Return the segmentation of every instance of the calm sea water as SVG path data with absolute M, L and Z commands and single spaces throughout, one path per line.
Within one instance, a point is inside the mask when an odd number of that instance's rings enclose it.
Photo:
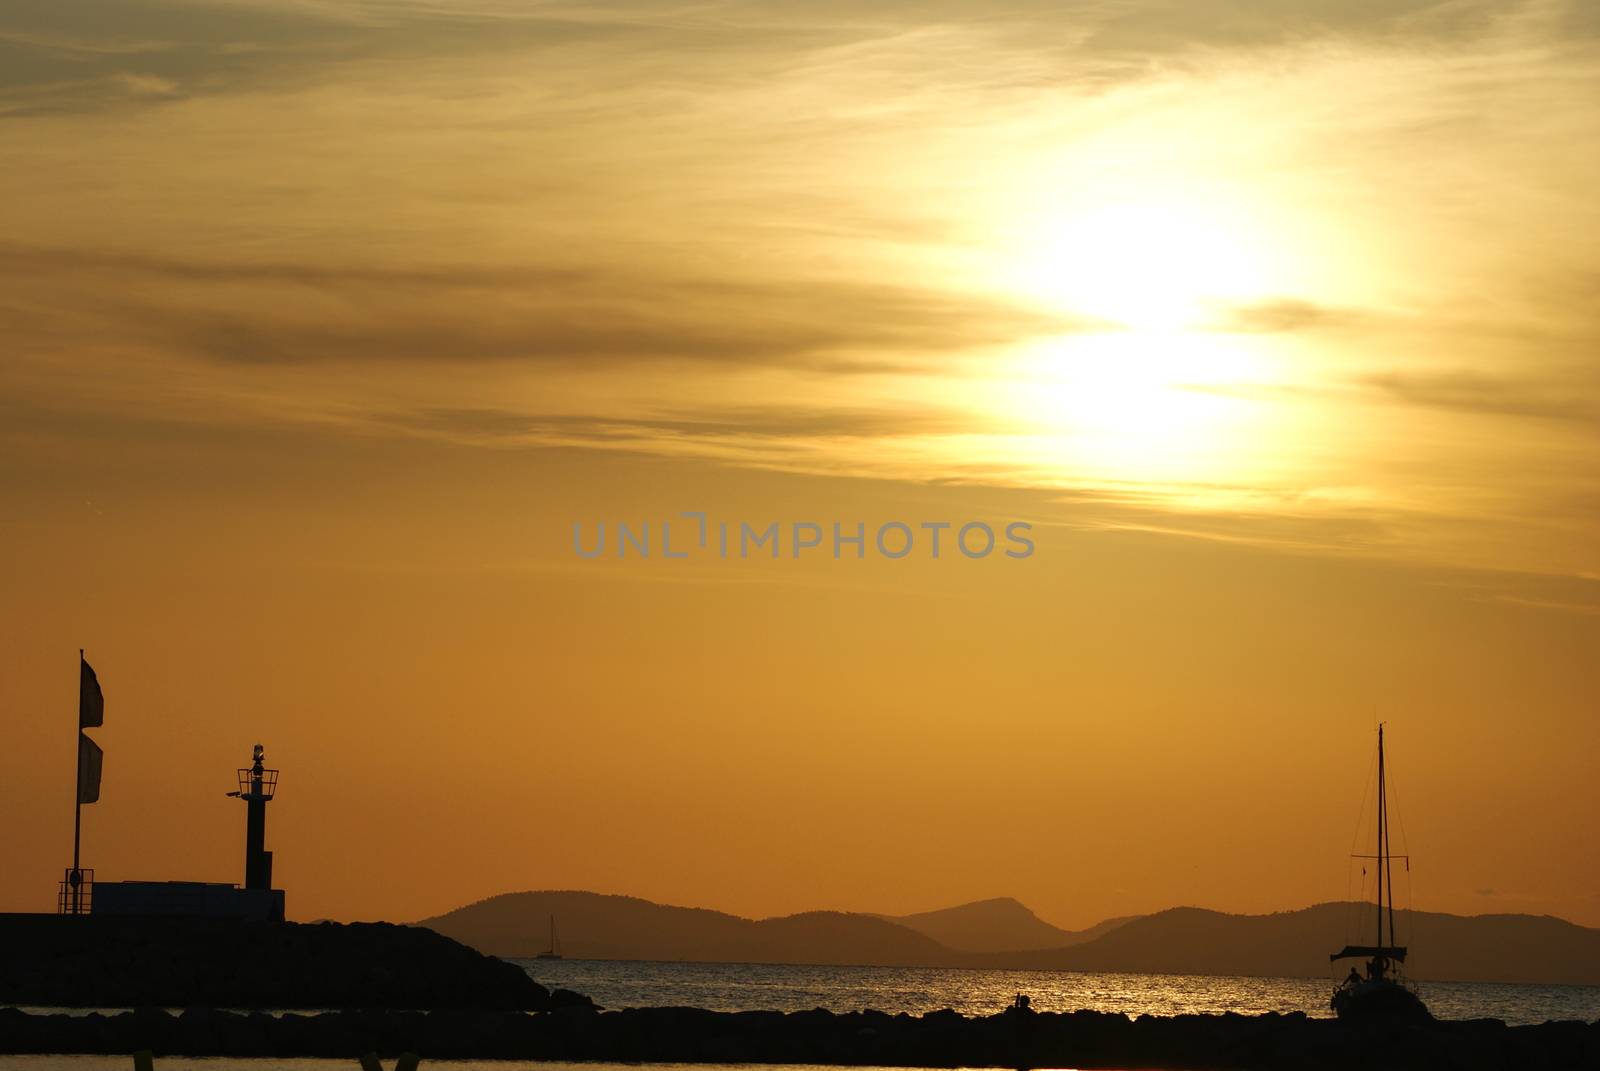
M 604 1007 L 692 1006 L 717 1010 L 875 1010 L 919 1014 L 948 1007 L 967 1015 L 992 1015 L 1008 1006 L 1019 991 L 1028 994 L 1038 1011 L 1094 1010 L 1132 1014 L 1305 1012 L 1309 1016 L 1332 1016 L 1328 1003 L 1333 980 L 946 969 L 562 960 L 517 960 L 538 982 L 584 992 Z M 1417 988 L 1436 1016 L 1445 1019 L 1498 1018 L 1513 1024 L 1600 1019 L 1600 987 L 1422 982 Z

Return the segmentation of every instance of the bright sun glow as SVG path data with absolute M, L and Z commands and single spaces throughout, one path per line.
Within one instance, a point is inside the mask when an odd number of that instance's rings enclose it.
M 1137 194 L 1054 205 L 1014 216 L 1001 275 L 1006 290 L 1057 309 L 1079 322 L 1077 330 L 1026 345 L 1012 355 L 1013 388 L 998 406 L 1028 462 L 1076 479 L 1223 486 L 1245 479 L 1261 464 L 1260 407 L 1247 390 L 1275 378 L 1259 338 L 1226 330 L 1230 309 L 1262 302 L 1284 291 L 1283 266 L 1264 220 L 1214 192 L 1147 189 Z
M 1043 433 L 1030 439 L 1035 449 L 1046 448 L 1055 456 L 1035 458 L 1082 477 L 1110 480 L 1230 482 L 1252 467 L 1260 406 L 1226 387 L 1258 381 L 1265 375 L 1261 356 L 1239 339 L 1196 332 L 1146 332 L 1124 331 L 1067 336 L 1034 346 L 1017 358 L 1015 388 L 1004 404 L 1016 426 Z
M 1167 332 L 1193 328 L 1215 319 L 1222 305 L 1252 301 L 1274 292 L 1270 263 L 1251 224 L 1222 206 L 1205 206 L 1174 201 L 1134 201 L 1099 206 L 1034 227 L 1012 266 L 1011 286 L 1077 315 L 1136 330 Z

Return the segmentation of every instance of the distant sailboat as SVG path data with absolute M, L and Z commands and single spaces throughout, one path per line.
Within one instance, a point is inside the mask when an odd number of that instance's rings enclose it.
M 556 925 L 553 913 L 550 917 L 550 927 L 549 944 L 546 950 L 537 954 L 536 959 L 543 960 L 559 960 L 563 958 L 556 932 Z
M 1400 967 L 1406 959 L 1407 947 L 1395 945 L 1393 894 L 1387 812 L 1383 729 L 1380 723 L 1378 739 L 1378 779 L 1377 852 L 1375 856 L 1377 876 L 1376 944 L 1369 946 L 1348 946 L 1330 956 L 1330 962 L 1348 958 L 1365 958 L 1367 962 L 1364 975 L 1354 967 L 1332 994 L 1331 1007 L 1340 1018 L 1430 1019 L 1431 1015 L 1402 973 Z M 1388 888 L 1387 943 L 1385 939 L 1385 884 Z

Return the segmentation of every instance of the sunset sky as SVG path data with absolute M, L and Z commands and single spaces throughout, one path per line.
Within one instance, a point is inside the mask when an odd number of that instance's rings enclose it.
M 107 694 L 103 799 L 84 811 L 84 861 L 102 879 L 242 880 L 244 808 L 223 796 L 257 740 L 283 775 L 267 833 L 291 917 L 418 919 L 503 890 L 580 887 L 761 916 L 814 908 L 906 912 L 1011 894 L 1063 927 L 1181 904 L 1264 912 L 1342 898 L 1378 721 L 1387 721 L 1398 829 L 1415 860 L 1401 904 L 1462 913 L 1525 911 L 1600 923 L 1600 4 L 1551 0 L 1179 0 L 686 3 L 505 0 L 13 0 L 0 20 L 0 910 L 48 910 L 70 856 L 77 649 L 85 647 Z M 1031 522 L 1033 556 L 714 560 L 579 559 L 572 525 L 659 523 L 694 509 L 733 523 Z

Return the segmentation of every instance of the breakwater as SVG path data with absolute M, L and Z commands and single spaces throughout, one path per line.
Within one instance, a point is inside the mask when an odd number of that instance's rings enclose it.
M 1362 1027 L 1295 1014 L 1139 1017 L 1094 1012 L 1054 1013 L 1010 1012 L 979 1018 L 943 1011 L 916 1016 L 863 1012 L 713 1012 L 685 1007 L 600 1011 L 576 1005 L 534 1014 L 486 1010 L 340 1011 L 311 1015 L 226 1012 L 197 1007 L 175 1014 L 152 1008 L 111 1015 L 41 1015 L 0 1008 L 0 1053 L 127 1053 L 142 1049 L 175 1055 L 356 1057 L 366 1052 L 415 1052 L 429 1059 L 470 1058 L 563 1061 L 889 1065 L 911 1067 L 1007 1067 L 1309 1069 L 1327 1068 L 1556 1069 L 1600 1066 L 1600 1023 L 1571 1022 L 1509 1027 L 1497 1021 L 1436 1022 L 1407 1027 Z
M 133 1007 L 338 1008 L 367 1007 L 450 1009 L 541 1010 L 552 1006 L 552 994 L 515 965 L 481 953 L 427 929 L 379 923 L 260 923 L 225 919 L 84 917 L 12 914 L 0 916 L 0 1004 L 64 1007 Z

